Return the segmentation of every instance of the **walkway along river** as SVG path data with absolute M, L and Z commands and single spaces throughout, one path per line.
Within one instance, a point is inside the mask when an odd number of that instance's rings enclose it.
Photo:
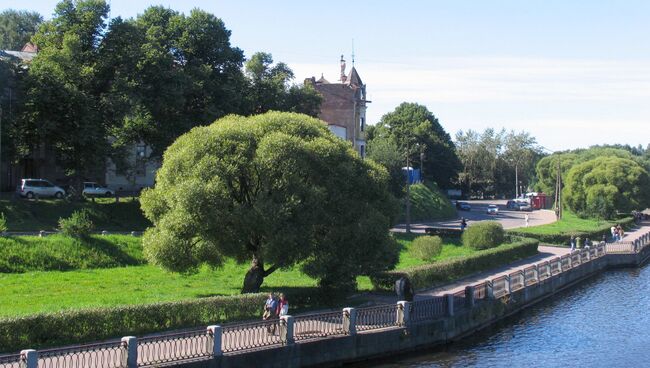
M 646 367 L 650 365 L 650 312 L 650 265 L 639 269 L 622 269 L 610 270 L 558 295 L 526 310 L 506 320 L 493 328 L 489 328 L 473 336 L 430 353 L 409 353 L 394 359 L 370 362 L 356 367 L 405 368 L 466 367 L 585 367 Z
M 279 321 L 262 321 L 247 323 L 236 323 L 139 338 L 126 336 L 120 340 L 88 345 L 64 347 L 37 351 L 27 349 L 15 354 L 0 356 L 0 368 L 129 368 L 162 366 L 231 368 L 229 367 L 282 367 L 327 366 L 382 357 L 444 345 L 471 335 L 585 280 L 600 276 L 602 271 L 614 267 L 638 265 L 650 258 L 650 227 L 646 225 L 629 234 L 625 242 L 601 245 L 534 264 L 507 274 L 466 286 L 464 290 L 420 300 L 360 308 L 346 308 L 341 311 L 284 317 Z M 588 303 L 570 314 L 585 326 L 598 320 L 598 309 Z M 566 336 L 562 343 L 571 344 L 580 328 L 578 324 L 561 323 L 555 328 Z M 647 304 L 626 304 L 629 310 L 623 312 L 640 319 L 647 311 Z M 623 283 L 607 295 L 613 301 L 620 297 L 626 302 Z M 549 354 L 555 367 L 572 361 L 561 361 Z M 644 293 L 644 288 L 638 285 L 632 289 L 636 293 Z M 279 333 L 268 332 L 276 326 Z M 541 343 L 531 349 L 547 346 Z M 595 329 L 603 331 L 603 327 L 595 325 Z M 627 354 L 634 356 L 635 352 L 627 350 Z M 641 345 L 627 344 L 633 347 Z

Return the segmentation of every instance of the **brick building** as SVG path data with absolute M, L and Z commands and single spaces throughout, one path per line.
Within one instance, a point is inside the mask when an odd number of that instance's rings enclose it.
M 366 127 L 366 107 L 371 101 L 366 100 L 366 86 L 362 81 L 354 65 L 347 75 L 345 61 L 342 55 L 340 77 L 338 83 L 331 83 L 322 76 L 317 80 L 313 77 L 306 79 L 305 83 L 310 84 L 320 93 L 323 99 L 318 117 L 327 123 L 330 130 L 340 138 L 350 141 L 361 157 L 365 157 L 366 149 L 365 131 Z

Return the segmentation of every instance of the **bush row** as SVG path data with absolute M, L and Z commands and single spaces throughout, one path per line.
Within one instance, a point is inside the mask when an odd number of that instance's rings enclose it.
M 537 239 L 543 243 L 558 244 L 568 246 L 570 243 L 571 236 L 579 237 L 582 239 L 589 238 L 593 241 L 600 241 L 603 235 L 606 235 L 609 239 L 611 236 L 611 229 L 612 223 L 607 223 L 591 231 L 567 231 L 550 234 L 535 234 L 518 230 L 508 230 L 508 234 L 515 236 L 519 236 L 533 238 Z M 628 229 L 634 226 L 634 218 L 630 217 L 626 217 L 615 222 L 619 224 L 624 228 Z
M 107 268 L 123 266 L 138 265 L 146 263 L 142 253 L 141 239 L 136 237 L 121 235 L 94 236 L 84 239 L 73 238 L 60 235 L 53 235 L 46 237 L 0 237 L 0 273 L 19 273 L 31 271 L 44 271 L 101 268 Z
M 392 291 L 396 280 L 403 276 L 409 278 L 414 289 L 421 289 L 426 288 L 471 274 L 500 266 L 536 254 L 539 241 L 535 239 L 526 238 L 518 240 L 513 243 L 486 250 L 480 251 L 465 257 L 456 258 L 445 261 L 399 270 L 383 272 L 371 277 L 372 285 L 379 290 Z
M 106 308 L 98 308 L 38 314 L 28 316 L 0 319 L 0 352 L 9 352 L 29 348 L 35 348 L 93 341 L 132 335 L 139 336 L 154 332 L 191 327 L 206 326 L 212 324 L 260 317 L 266 295 L 262 293 L 231 296 L 221 296 L 182 301 Z

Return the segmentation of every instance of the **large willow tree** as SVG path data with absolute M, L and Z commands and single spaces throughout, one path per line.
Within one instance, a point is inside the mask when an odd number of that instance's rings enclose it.
M 394 200 L 388 192 L 388 175 L 386 170 L 371 161 L 362 161 L 349 144 L 330 133 L 323 122 L 300 114 L 272 112 L 251 117 L 228 116 L 209 126 L 196 128 L 176 140 L 165 153 L 162 167 L 158 172 L 155 188 L 144 192 L 141 199 L 143 211 L 155 226 L 147 230 L 143 239 L 146 255 L 152 262 L 172 271 L 185 272 L 195 270 L 202 264 L 218 267 L 229 257 L 241 262 L 251 261 L 251 266 L 244 278 L 242 292 L 253 292 L 259 289 L 265 277 L 277 270 L 299 264 L 305 273 L 319 280 L 322 287 L 341 289 L 354 286 L 356 276 L 389 269 L 398 261 L 398 248 L 388 232 L 395 209 Z

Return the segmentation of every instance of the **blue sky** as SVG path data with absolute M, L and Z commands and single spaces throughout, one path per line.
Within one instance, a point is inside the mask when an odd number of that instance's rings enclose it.
M 232 34 L 231 41 L 249 56 L 256 51 L 270 51 L 276 61 L 284 61 L 294 69 L 297 81 L 322 74 L 331 81 L 337 80 L 340 54 L 344 54 L 349 64 L 353 38 L 355 53 L 355 65 L 367 86 L 369 98 L 373 101 L 368 110 L 368 121 L 373 124 L 403 101 L 417 102 L 425 105 L 438 117 L 449 134 L 468 129 L 481 130 L 488 127 L 530 131 L 548 149 L 555 150 L 607 143 L 649 144 L 650 137 L 650 50 L 647 37 L 650 33 L 650 1 L 556 1 L 552 0 L 502 1 L 317 1 L 245 1 L 111 0 L 111 16 L 134 17 L 150 5 L 163 5 L 185 13 L 195 7 L 208 11 L 223 19 Z M 19 3 L 14 0 L 0 0 L 0 9 L 19 8 L 37 11 L 49 18 L 57 0 L 35 0 Z

